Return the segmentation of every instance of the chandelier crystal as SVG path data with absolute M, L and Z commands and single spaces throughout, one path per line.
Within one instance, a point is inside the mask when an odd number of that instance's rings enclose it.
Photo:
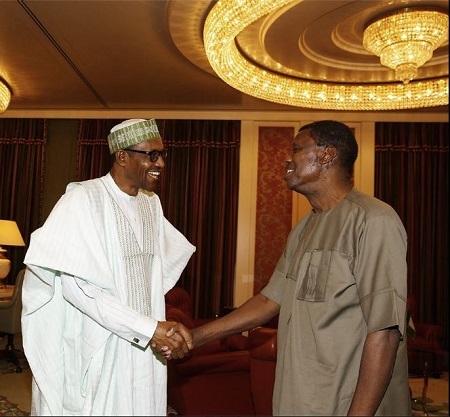
M 0 113 L 3 113 L 8 108 L 10 101 L 11 97 L 11 93 L 7 85 L 5 85 L 0 79 Z
M 293 106 L 326 110 L 353 110 L 357 111 L 392 110 L 408 109 L 444 105 L 448 105 L 448 77 L 412 82 L 408 84 L 396 83 L 374 84 L 354 84 L 318 82 L 280 75 L 255 65 L 242 55 L 236 45 L 235 38 L 249 25 L 267 14 L 276 12 L 296 0 L 248 0 L 244 1 L 228 0 L 220 0 L 212 8 L 205 21 L 203 36 L 206 54 L 211 66 L 220 78 L 234 88 L 248 95 L 269 101 Z M 405 66 L 404 71 L 410 70 Z
M 380 57 L 381 64 L 395 70 L 395 78 L 406 84 L 417 76 L 418 68 L 423 65 L 432 58 L 434 50 L 448 41 L 448 14 L 437 10 L 417 8 L 408 8 L 399 10 L 379 18 L 366 27 L 363 36 L 363 46 L 370 52 Z

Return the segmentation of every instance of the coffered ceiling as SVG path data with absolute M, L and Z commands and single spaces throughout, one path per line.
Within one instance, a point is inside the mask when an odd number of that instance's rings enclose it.
M 13 94 L 9 108 L 1 117 L 13 117 L 24 112 L 51 112 L 55 114 L 68 111 L 101 112 L 139 111 L 144 110 L 296 111 L 303 110 L 254 98 L 232 88 L 215 75 L 205 55 L 202 38 L 202 29 L 206 15 L 215 2 L 208 0 L 113 0 L 107 1 L 85 0 L 0 0 L 0 76 L 10 87 Z M 339 0 L 305 0 L 297 2 L 285 13 L 258 21 L 242 32 L 236 39 L 243 54 L 256 64 L 291 76 L 318 81 L 345 83 L 395 83 L 393 71 L 381 66 L 379 58 L 368 53 L 361 44 L 364 27 L 373 17 L 391 10 L 414 5 L 439 7 L 448 11 L 448 1 L 436 0 L 343 1 Z M 419 79 L 448 76 L 448 43 L 436 50 L 431 61 L 419 70 Z M 447 112 L 448 106 L 419 110 L 425 112 Z

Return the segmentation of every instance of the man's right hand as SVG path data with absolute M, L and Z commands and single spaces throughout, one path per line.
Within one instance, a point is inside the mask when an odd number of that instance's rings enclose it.
M 164 356 L 167 359 L 174 359 L 183 358 L 193 347 L 192 336 L 190 330 L 183 325 L 183 324 L 171 321 L 160 321 L 151 340 L 151 346 Z

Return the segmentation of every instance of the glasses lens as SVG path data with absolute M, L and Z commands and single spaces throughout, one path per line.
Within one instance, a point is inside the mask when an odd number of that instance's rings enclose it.
M 150 158 L 152 162 L 156 162 L 160 157 L 163 157 L 165 159 L 167 156 L 167 150 L 165 149 L 161 150 L 154 150 L 149 153 Z

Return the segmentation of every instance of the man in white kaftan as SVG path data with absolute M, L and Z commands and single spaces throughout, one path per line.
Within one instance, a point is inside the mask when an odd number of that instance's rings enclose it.
M 165 360 L 150 347 L 150 342 L 165 319 L 164 294 L 175 284 L 195 249 L 186 239 L 165 217 L 158 197 L 143 190 L 150 191 L 157 172 L 164 164 L 161 150 L 156 148 L 156 156 L 145 156 L 121 150 L 138 144 L 140 154 L 155 152 L 149 146 L 163 147 L 159 133 L 155 138 L 149 137 L 145 128 L 156 126 L 153 120 L 146 121 L 139 119 L 125 122 L 125 128 L 140 128 L 130 141 L 129 136 L 109 141 L 112 152 L 116 152 L 116 161 L 110 173 L 103 177 L 79 183 L 70 183 L 43 226 L 32 234 L 30 246 L 25 258 L 27 268 L 23 288 L 23 305 L 22 326 L 24 349 L 33 374 L 32 415 L 165 415 L 167 407 L 167 377 Z M 124 192 L 131 183 L 137 194 Z M 145 176 L 132 175 L 137 172 L 145 172 Z

